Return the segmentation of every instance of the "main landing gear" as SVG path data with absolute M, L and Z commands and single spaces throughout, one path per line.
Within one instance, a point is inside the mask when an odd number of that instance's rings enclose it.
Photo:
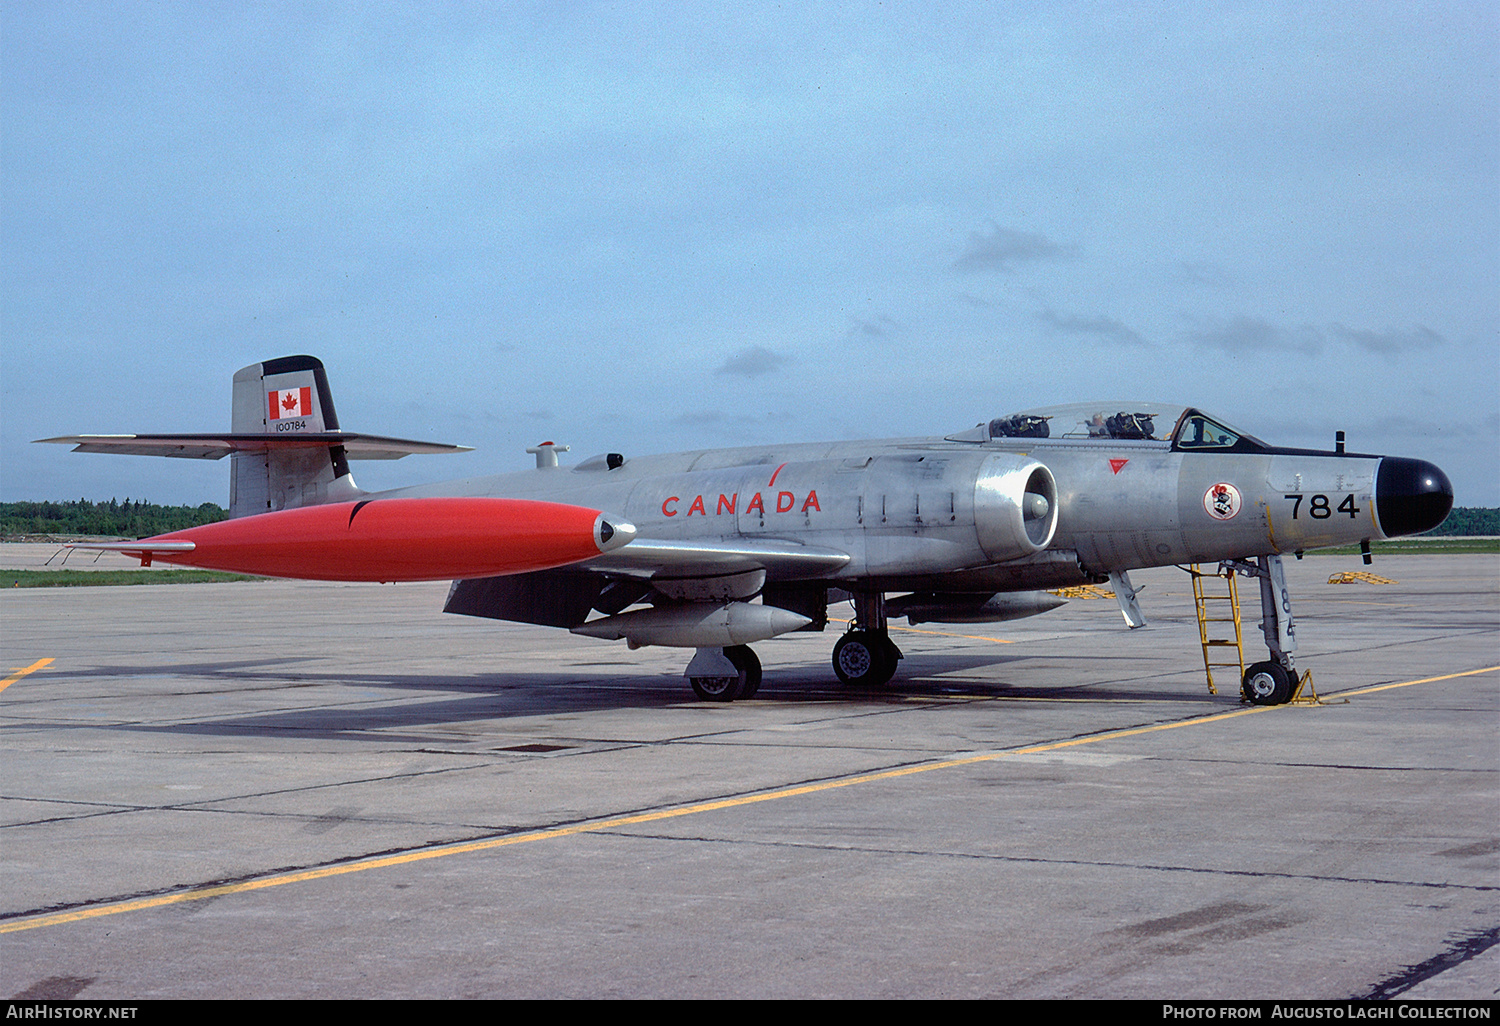
M 833 669 L 841 681 L 851 686 L 870 687 L 882 685 L 893 677 L 902 653 L 889 637 L 883 592 L 854 593 L 855 619 L 849 631 L 835 644 L 832 656 Z
M 720 649 L 700 648 L 688 668 L 687 675 L 692 688 L 701 700 L 725 702 L 753 697 L 759 689 L 762 678 L 761 662 L 751 648 L 743 644 Z
M 883 591 L 854 593 L 855 617 L 850 630 L 841 637 L 833 649 L 832 660 L 834 671 L 843 683 L 856 687 L 874 687 L 887 683 L 894 675 L 902 653 L 889 636 Z M 755 653 L 746 644 L 724 647 L 699 647 L 685 673 L 694 692 L 701 700 L 726 702 L 754 697 L 762 681 L 762 665 Z

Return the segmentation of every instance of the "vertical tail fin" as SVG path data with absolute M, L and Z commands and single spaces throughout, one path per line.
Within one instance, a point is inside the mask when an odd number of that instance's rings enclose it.
M 306 446 L 276 446 L 263 451 L 235 451 L 231 456 L 230 511 L 231 518 L 283 509 L 349 500 L 361 494 L 351 477 L 344 445 L 312 445 Z M 315 357 L 300 355 L 270 360 L 243 368 L 232 377 L 232 430 L 236 435 L 263 434 L 287 440 L 299 434 L 339 431 L 338 421 L 323 364 Z

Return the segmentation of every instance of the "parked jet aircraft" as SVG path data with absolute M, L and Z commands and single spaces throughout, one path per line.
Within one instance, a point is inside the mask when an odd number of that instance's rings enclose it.
M 1452 506 L 1452 486 L 1440 468 L 1421 460 L 1343 452 L 1276 448 L 1190 407 L 1134 401 L 1061 406 L 1006 415 L 945 437 L 757 446 L 646 456 L 608 453 L 563 467 L 551 441 L 533 448 L 534 470 L 377 492 L 362 492 L 349 474 L 349 461 L 461 448 L 340 431 L 323 364 L 311 356 L 292 356 L 252 365 L 234 374 L 229 434 L 71 436 L 43 441 L 74 444 L 78 451 L 231 459 L 231 520 L 135 542 L 98 545 L 161 561 L 315 579 L 366 580 L 454 579 L 445 611 L 567 628 L 592 637 L 698 649 L 685 674 L 701 698 L 727 701 L 755 694 L 762 671 L 750 644 L 792 631 L 825 629 L 830 596 L 852 598 L 855 619 L 833 647 L 833 670 L 850 685 L 880 685 L 894 676 L 901 653 L 889 636 L 888 618 L 955 623 L 1000 621 L 1041 613 L 1062 603 L 1045 590 L 1109 580 L 1130 627 L 1144 622 L 1127 574 L 1133 568 L 1226 561 L 1259 580 L 1269 658 L 1246 669 L 1241 692 L 1251 702 L 1276 705 L 1292 695 L 1296 643 L 1281 554 L 1415 533 L 1440 525 Z

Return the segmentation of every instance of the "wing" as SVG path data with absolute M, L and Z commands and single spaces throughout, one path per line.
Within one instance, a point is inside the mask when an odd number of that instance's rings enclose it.
M 354 432 L 331 431 L 276 435 L 241 433 L 81 435 L 36 440 L 41 443 L 72 444 L 75 452 L 107 453 L 205 459 L 219 459 L 233 452 L 260 452 L 275 449 L 328 447 L 341 444 L 350 459 L 398 459 L 410 454 L 439 454 L 472 451 L 471 447 L 409 440 Z
M 637 538 L 622 547 L 565 569 L 455 582 L 444 607 L 446 612 L 569 628 L 583 624 L 594 609 L 611 616 L 656 592 L 678 601 L 717 602 L 749 598 L 766 587 L 768 582 L 820 581 L 849 563 L 851 554 L 834 549 L 804 545 L 782 539 L 721 541 L 672 541 Z M 825 589 L 814 584 L 815 606 L 819 606 Z M 816 607 L 801 622 L 815 620 Z
M 673 541 L 638 538 L 628 545 L 583 564 L 582 568 L 599 572 L 645 579 L 664 576 L 673 578 L 716 577 L 764 570 L 769 578 L 780 580 L 815 579 L 825 577 L 846 565 L 851 559 L 850 554 L 836 549 L 806 545 L 782 539 L 723 541 Z

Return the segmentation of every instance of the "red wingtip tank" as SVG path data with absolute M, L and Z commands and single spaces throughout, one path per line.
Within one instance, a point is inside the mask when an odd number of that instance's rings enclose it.
M 443 580 L 487 577 L 549 569 L 584 561 L 623 546 L 635 536 L 635 526 L 596 510 L 559 503 L 495 498 L 444 498 L 384 498 L 276 511 L 214 523 L 128 543 L 83 545 L 79 548 L 105 548 L 138 556 L 146 566 L 153 561 L 267 576 L 318 580 L 380 582 Z

